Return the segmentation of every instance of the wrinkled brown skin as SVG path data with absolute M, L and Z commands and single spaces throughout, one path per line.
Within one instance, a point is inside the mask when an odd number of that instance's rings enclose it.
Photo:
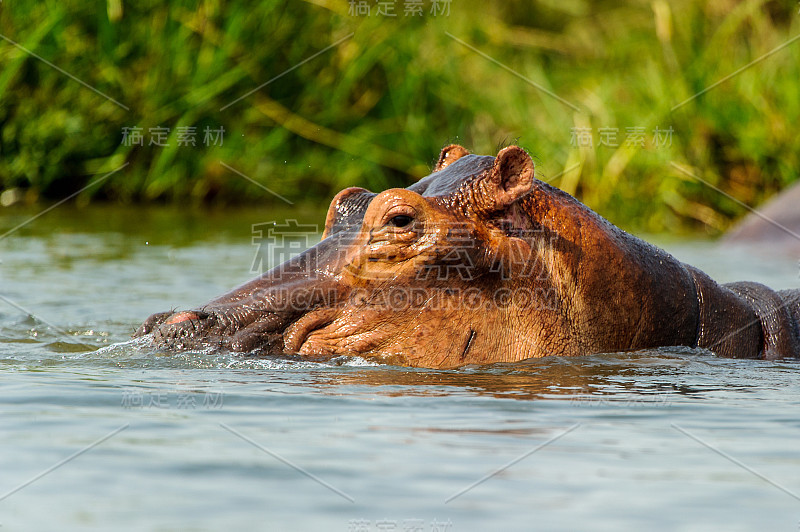
M 669 346 L 701 347 L 725 357 L 774 359 L 799 356 L 800 290 L 776 292 L 758 283 L 717 284 L 700 271 L 612 225 L 571 196 L 535 178 L 533 161 L 523 149 L 511 145 L 493 157 L 472 155 L 461 146 L 451 145 L 443 150 L 432 174 L 406 189 L 392 189 L 376 194 L 355 187 L 340 192 L 331 202 L 322 241 L 295 258 L 195 310 L 151 315 L 134 336 L 151 335 L 156 345 L 168 347 L 215 346 L 235 351 L 315 357 L 348 354 L 366 355 L 397 364 L 434 368 L 516 361 L 534 357 L 571 356 Z M 534 294 L 527 298 L 502 296 Z

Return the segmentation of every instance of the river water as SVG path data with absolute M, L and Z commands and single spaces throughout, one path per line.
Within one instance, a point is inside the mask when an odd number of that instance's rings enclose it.
M 381 366 L 355 357 L 319 363 L 202 353 L 162 354 L 128 341 L 133 330 L 152 312 L 195 306 L 254 276 L 253 224 L 296 218 L 300 224 L 321 221 L 313 208 L 287 213 L 242 209 L 202 212 L 189 210 L 61 206 L 0 238 L 0 511 L 1 530 L 218 530 L 239 528 L 269 530 L 746 530 L 763 529 L 797 531 L 800 519 L 800 363 L 726 360 L 688 349 L 669 349 L 440 371 Z M 680 259 L 696 265 L 719 281 L 757 280 L 778 288 L 799 286 L 797 259 L 768 251 L 723 250 L 711 242 L 660 242 Z M 6 209 L 0 213 L 0 235 L 25 222 L 39 211 Z

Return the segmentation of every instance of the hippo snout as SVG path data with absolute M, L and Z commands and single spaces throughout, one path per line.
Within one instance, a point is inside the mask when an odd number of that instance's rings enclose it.
M 193 311 L 166 312 L 158 313 L 150 316 L 134 334 L 134 338 L 151 334 L 153 339 L 156 344 L 168 343 L 185 347 L 189 347 L 198 342 L 201 337 L 206 336 L 214 327 L 216 320 L 209 314 L 201 311 L 191 310 Z
M 149 317 L 132 336 L 139 337 L 149 335 L 156 346 L 186 348 L 217 347 L 239 352 L 248 352 L 257 349 L 266 352 L 281 352 L 283 348 L 283 334 L 287 321 L 270 312 L 248 313 L 231 311 L 226 313 L 210 312 L 202 310 L 185 310 L 158 313 Z
M 147 318 L 141 326 L 137 329 L 133 335 L 134 338 L 144 336 L 152 332 L 162 324 L 168 320 L 168 318 L 175 313 L 171 311 L 164 312 L 153 314 Z
M 182 329 L 190 324 L 185 322 L 200 322 L 201 320 L 208 319 L 208 314 L 196 311 L 181 311 L 179 312 L 170 311 L 153 314 L 149 317 L 132 336 L 139 337 L 160 330 L 169 326 L 181 324 Z

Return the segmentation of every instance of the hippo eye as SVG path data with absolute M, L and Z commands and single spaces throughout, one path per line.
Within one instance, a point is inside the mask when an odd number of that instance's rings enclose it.
M 398 228 L 402 228 L 407 226 L 413 222 L 413 217 L 406 215 L 397 215 L 388 220 L 388 224 Z

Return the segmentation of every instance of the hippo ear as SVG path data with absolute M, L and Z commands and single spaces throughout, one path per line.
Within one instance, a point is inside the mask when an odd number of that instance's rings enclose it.
M 517 146 L 509 146 L 500 151 L 495 159 L 493 166 L 486 177 L 482 179 L 480 184 L 482 189 L 484 202 L 482 206 L 485 210 L 496 211 L 503 210 L 528 193 L 531 189 L 534 177 L 534 164 L 531 158 L 525 150 Z
M 326 218 L 324 231 L 322 235 L 323 240 L 332 234 L 341 231 L 353 230 L 361 224 L 367 207 L 376 194 L 359 187 L 350 187 L 339 192 L 333 199 L 330 205 Z
M 442 149 L 442 150 L 433 171 L 436 172 L 442 170 L 447 166 L 465 155 L 469 155 L 469 151 L 463 147 L 457 144 L 452 144 Z

